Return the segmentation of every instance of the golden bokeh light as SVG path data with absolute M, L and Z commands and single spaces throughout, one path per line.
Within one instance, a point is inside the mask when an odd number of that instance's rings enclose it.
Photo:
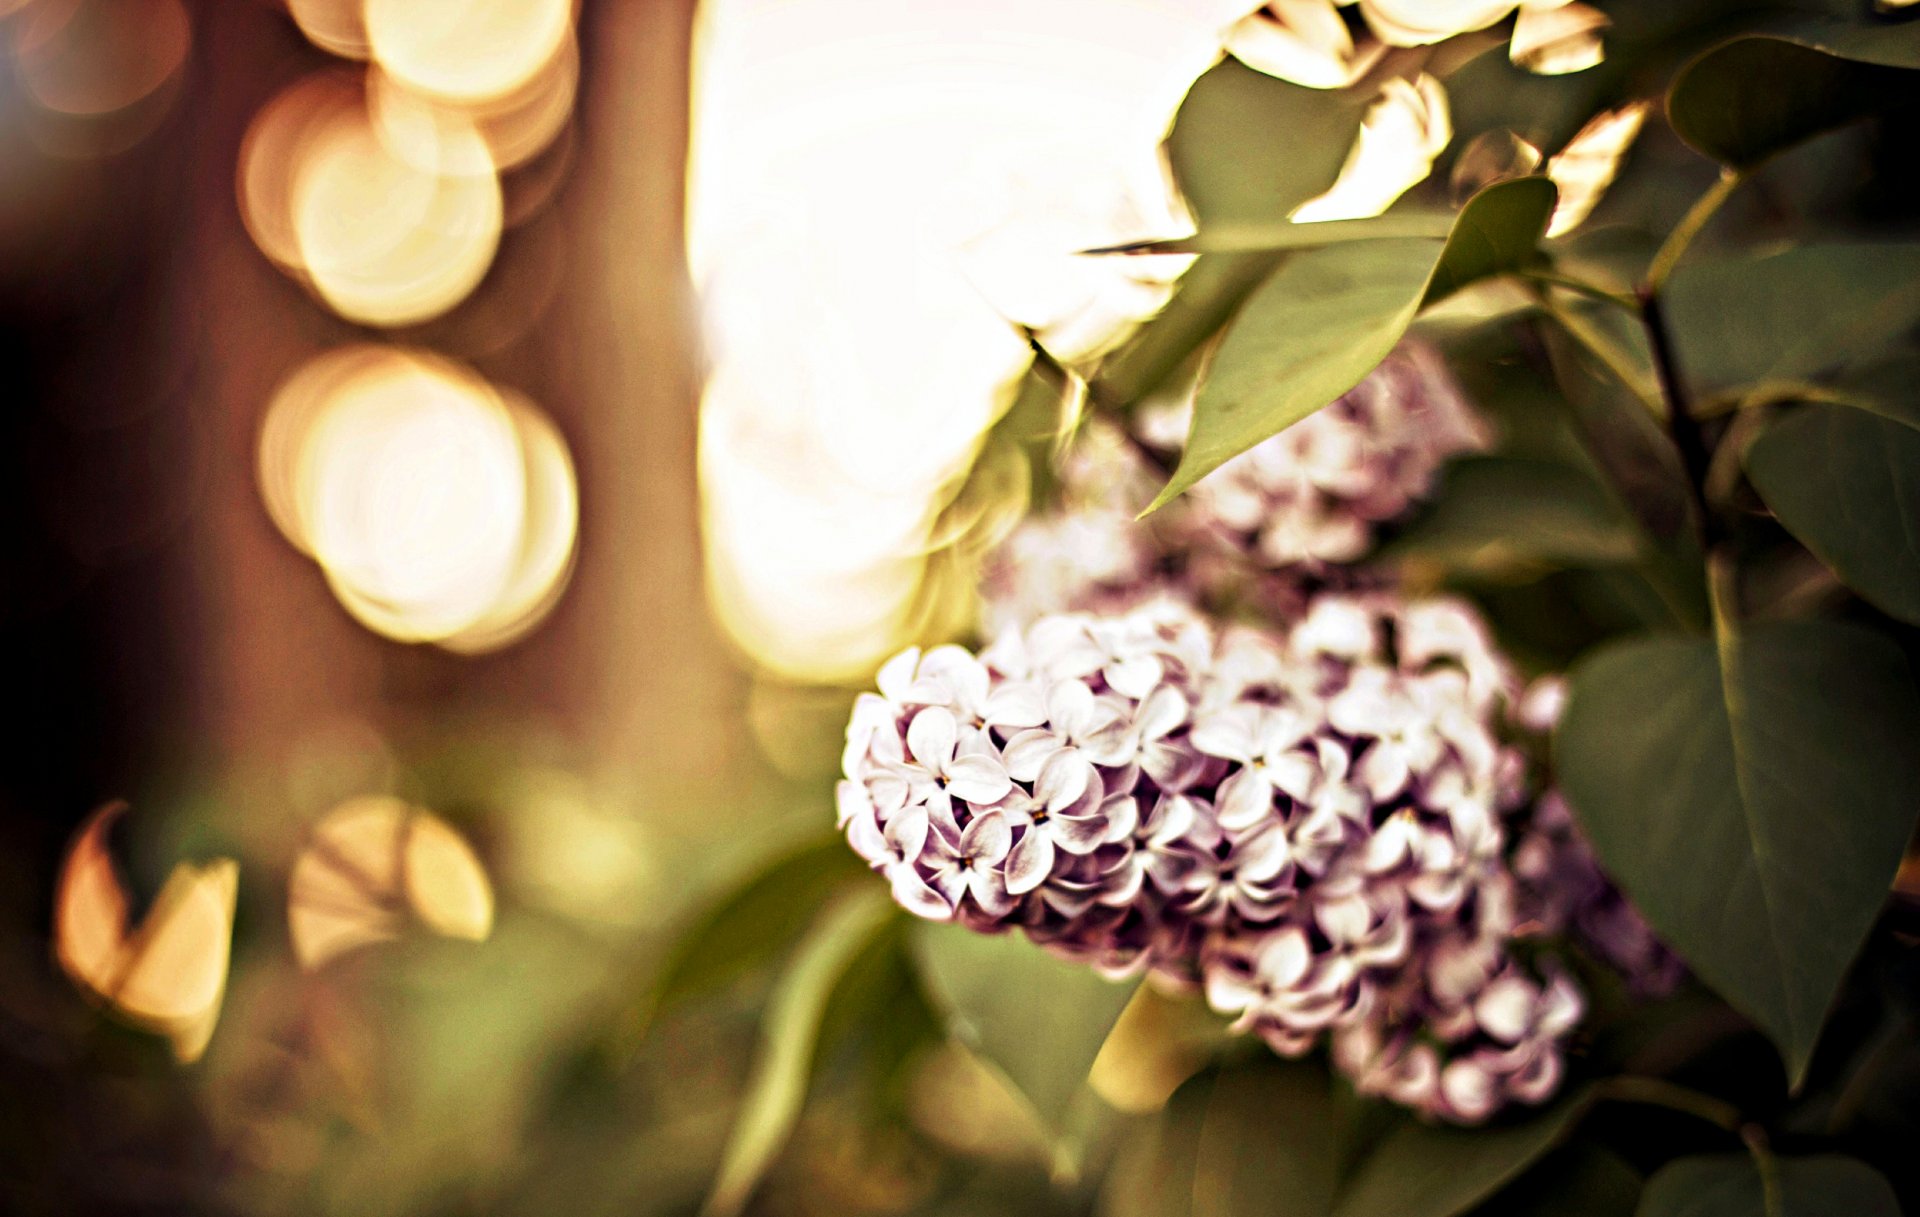
M 153 95 L 172 80 L 186 60 L 192 41 L 191 23 L 181 0 L 38 0 L 10 30 L 13 52 L 21 81 L 36 102 L 50 111 L 73 116 L 103 116 L 123 110 Z
M 54 910 L 55 957 L 75 983 L 125 1022 L 168 1038 L 179 1061 L 190 1062 L 203 1055 L 219 1017 L 229 966 L 239 866 L 230 859 L 177 864 L 137 929 L 130 927 L 129 898 L 110 851 L 107 834 L 125 807 L 115 803 L 93 814 L 74 837 L 60 875 Z
M 1226 51 L 1253 69 L 1311 88 L 1336 89 L 1351 86 L 1375 66 L 1385 54 L 1387 46 L 1368 32 L 1357 42 L 1333 0 L 1271 0 L 1265 6 L 1241 18 L 1225 35 Z
M 408 162 L 432 171 L 452 172 L 456 167 L 443 163 L 450 142 L 442 132 L 450 127 L 456 142 L 468 127 L 479 132 L 488 156 L 484 164 L 475 164 L 469 172 L 505 171 L 533 159 L 551 145 L 571 119 L 579 82 L 579 54 L 574 38 L 567 38 L 560 49 L 538 72 L 509 93 L 472 103 L 453 103 L 421 92 L 388 73 L 376 70 L 368 78 L 369 105 L 386 144 Z
M 241 217 L 255 245 L 278 266 L 298 274 L 302 263 L 293 223 L 292 182 L 296 165 L 317 132 L 327 129 L 364 104 L 359 72 L 338 68 L 314 72 L 280 91 L 257 112 L 242 139 L 236 186 Z
M 380 135 L 365 110 L 349 110 L 319 130 L 301 150 L 290 180 L 291 221 L 300 260 L 316 291 L 340 315 L 369 324 L 391 326 L 425 321 L 457 305 L 480 283 L 493 259 L 503 226 L 503 201 L 487 148 L 476 127 L 447 114 L 431 125 L 434 170 L 419 163 L 420 144 L 410 146 L 415 159 L 400 156 Z
M 558 601 L 571 570 L 578 519 L 578 492 L 571 459 L 561 434 L 534 405 L 517 395 L 504 394 L 461 366 L 420 352 L 358 345 L 324 355 L 299 368 L 278 391 L 262 429 L 258 475 L 269 514 L 291 542 L 319 562 L 336 597 L 361 624 L 397 641 L 434 642 L 464 654 L 507 646 L 533 628 Z
M 413 924 L 445 937 L 481 942 L 491 934 L 494 915 L 493 892 L 486 870 L 466 839 L 439 817 L 391 796 L 361 796 L 341 804 L 321 819 L 295 861 L 288 885 L 288 926 L 295 954 L 302 968 L 314 969 L 361 947 L 398 938 Z
M 288 12 L 300 30 L 316 47 L 343 58 L 363 60 L 370 54 L 364 16 L 365 0 L 285 0 Z
M 1547 161 L 1547 174 L 1561 192 L 1546 234 L 1554 238 L 1572 231 L 1587 219 L 1617 175 L 1625 155 L 1639 133 L 1649 110 L 1648 103 L 1640 102 L 1603 112 L 1587 123 L 1562 150 Z
M 385 72 L 415 91 L 454 103 L 478 103 L 500 98 L 519 90 L 560 54 L 572 34 L 572 0 L 364 0 L 364 18 L 372 57 Z

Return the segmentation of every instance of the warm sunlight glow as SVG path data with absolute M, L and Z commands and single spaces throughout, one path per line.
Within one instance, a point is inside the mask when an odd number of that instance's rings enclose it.
M 321 819 L 295 862 L 288 887 L 288 926 L 300 966 L 311 970 L 363 946 L 397 938 L 413 923 L 442 936 L 481 942 L 491 934 L 494 912 L 493 892 L 484 867 L 464 837 L 438 817 L 393 797 L 364 795 L 341 804 Z
M 364 18 L 365 0 L 285 0 L 290 15 L 303 34 L 317 47 L 332 54 L 346 58 L 364 60 L 370 55 Z
M 570 36 L 573 16 L 571 0 L 365 0 L 365 23 L 373 59 L 388 73 L 417 91 L 456 103 L 473 103 L 501 97 L 520 89 L 558 55 Z
M 1579 226 L 1592 212 L 1619 171 L 1624 156 L 1639 133 L 1648 112 L 1646 103 L 1637 103 L 1602 113 L 1588 123 L 1559 153 L 1549 159 L 1546 170 L 1561 192 L 1547 232 L 1548 237 L 1563 235 Z
M 54 943 L 57 960 L 75 983 L 125 1021 L 168 1038 L 178 1059 L 192 1062 L 204 1052 L 218 1019 L 228 971 L 239 867 L 230 859 L 176 865 L 139 927 L 129 928 L 129 899 L 110 852 L 107 834 L 125 807 L 116 803 L 95 813 L 76 834 L 61 872 L 54 913 Z
M 291 542 L 316 559 L 345 608 L 370 629 L 401 641 L 433 641 L 465 654 L 506 646 L 529 631 L 556 604 L 570 572 L 578 517 L 577 487 L 568 448 L 551 422 L 529 400 L 502 393 L 459 365 L 417 352 L 365 346 L 334 351 L 303 366 L 280 388 L 263 427 L 259 458 L 260 488 L 270 514 Z
M 1407 190 L 1429 176 L 1433 162 L 1453 137 L 1447 99 L 1440 82 L 1424 73 L 1412 81 L 1398 78 L 1385 82 L 1380 99 L 1369 108 L 1354 146 L 1330 190 L 1298 207 L 1290 217 L 1298 223 L 1369 218 L 1381 214 Z
M 710 587 L 722 622 L 753 659 L 795 678 L 853 674 L 897 647 L 920 576 L 937 494 L 959 473 L 1031 352 L 1015 320 L 1074 354 L 1094 350 L 1165 298 L 1167 274 L 1077 255 L 1088 247 L 1186 232 L 1160 165 L 1157 145 L 1186 87 L 1218 54 L 1220 28 L 1246 12 L 1240 3 L 981 0 L 721 0 L 705 6 L 696 77 L 688 243 L 715 363 L 703 404 L 701 465 Z

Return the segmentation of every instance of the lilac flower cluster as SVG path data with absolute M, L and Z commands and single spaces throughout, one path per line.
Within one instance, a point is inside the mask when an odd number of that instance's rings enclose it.
M 1486 428 L 1465 403 L 1436 351 L 1409 340 L 1344 397 L 1228 462 L 1146 522 L 1133 519 L 1164 478 L 1154 465 L 1178 459 L 1191 413 L 1190 402 L 1142 410 L 1131 434 L 1099 421 L 1087 425 L 1061 473 L 1062 495 L 1058 509 L 1033 515 L 1014 530 L 986 565 L 983 619 L 991 632 L 1055 611 L 1114 611 L 1149 595 L 1252 601 L 1267 615 L 1297 616 L 1311 590 L 1327 585 L 1350 589 L 1367 581 L 1351 564 L 1370 550 L 1379 528 L 1427 497 L 1445 460 L 1487 444 Z
M 1516 683 L 1475 614 L 1458 602 L 1326 593 L 1284 635 L 1212 626 L 1191 608 L 1163 598 L 1114 614 L 1060 614 L 1005 632 L 979 656 L 954 646 L 902 653 L 857 702 L 849 726 L 838 820 L 849 841 L 913 913 L 994 933 L 1017 928 L 1052 951 L 1118 976 L 1149 971 L 1163 982 L 1199 988 L 1216 1009 L 1284 1054 L 1300 1054 L 1327 1036 L 1336 1062 L 1363 1088 L 1447 1120 L 1477 1122 L 1509 1102 L 1542 1102 L 1559 1084 L 1564 1044 L 1584 1004 L 1566 975 L 1529 972 L 1509 948 L 1521 923 L 1520 891 L 1507 862 L 1507 823 L 1528 801 L 1526 758 L 1496 733 Z

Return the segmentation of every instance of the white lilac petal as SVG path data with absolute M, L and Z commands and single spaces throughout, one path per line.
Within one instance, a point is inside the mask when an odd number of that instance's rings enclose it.
M 894 898 L 900 905 L 916 915 L 929 920 L 944 921 L 953 917 L 953 906 L 941 894 L 923 880 L 911 865 L 901 864 L 890 867 L 888 874 Z
M 975 817 L 965 830 L 959 842 L 959 853 L 977 863 L 997 864 L 1006 858 L 1012 846 L 1012 830 L 1003 812 L 989 811 Z
M 1134 655 L 1105 666 L 1101 671 L 1110 688 L 1134 700 L 1144 700 L 1162 680 L 1166 669 L 1160 658 L 1154 655 Z
M 1012 790 L 1012 780 L 1000 758 L 992 755 L 970 754 L 955 758 L 948 769 L 948 789 L 951 794 L 974 804 L 990 804 L 998 801 Z
M 907 808 L 894 817 L 885 827 L 885 840 L 890 851 L 903 862 L 912 862 L 919 857 L 924 848 L 930 832 L 930 825 L 927 811 L 920 808 Z
M 1539 990 L 1527 980 L 1517 975 L 1509 975 L 1496 980 L 1480 993 L 1474 1004 L 1475 1018 L 1482 1030 L 1497 1041 L 1509 1045 L 1517 1043 L 1530 1031 Z
M 1069 746 L 1063 739 L 1045 727 L 1037 727 L 1020 732 L 1012 737 L 1002 751 L 1003 765 L 1015 780 L 1031 783 L 1035 781 L 1052 758 Z
M 1255 769 L 1240 769 L 1231 775 L 1220 785 L 1216 805 L 1216 816 L 1220 827 L 1230 832 L 1245 831 L 1261 824 L 1272 816 L 1274 788 L 1263 772 Z
M 1449 1062 L 1440 1072 L 1439 1093 L 1451 1117 L 1461 1123 L 1478 1123 L 1488 1118 L 1499 1105 L 1499 1093 L 1493 1076 L 1479 1061 L 1471 1058 Z
M 916 712 L 908 727 L 907 737 L 908 749 L 915 762 L 928 772 L 938 775 L 943 774 L 955 755 L 958 743 L 958 724 L 950 711 L 940 706 L 927 706 Z
M 1104 795 L 1102 783 L 1091 762 L 1076 750 L 1062 749 L 1048 758 L 1035 782 L 1034 795 L 1050 812 L 1058 813 L 1075 805 L 1091 795 L 1096 804 Z
M 1006 890 L 1015 895 L 1023 895 L 1039 888 L 1047 879 L 1053 868 L 1055 857 L 1054 842 L 1049 834 L 1031 828 L 1013 845 L 1005 864 Z
M 906 704 L 908 692 L 913 683 L 921 656 L 920 647 L 909 647 L 897 654 L 880 668 L 875 682 L 882 696 L 896 707 Z

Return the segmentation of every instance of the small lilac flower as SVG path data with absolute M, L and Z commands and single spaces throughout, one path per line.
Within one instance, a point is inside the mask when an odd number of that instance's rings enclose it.
M 1009 809 L 1016 822 L 1023 821 L 1023 831 L 1007 860 L 1007 889 L 1017 895 L 1036 890 L 1053 870 L 1058 851 L 1078 856 L 1091 853 L 1109 838 L 1113 825 L 1102 812 L 1104 792 L 1101 780 L 1090 762 L 1069 749 L 1052 754 L 1036 780 L 1032 799 L 1023 807 Z
M 956 835 L 942 825 L 934 824 L 918 864 L 927 884 L 944 898 L 948 905 L 958 910 L 963 898 L 971 898 L 976 906 L 990 918 L 1005 916 L 1014 909 L 1018 899 L 1009 891 L 1001 867 L 1012 847 L 1012 831 L 1001 811 L 991 811 L 975 816 L 965 829 Z
M 912 762 L 901 767 L 914 801 L 923 803 L 942 820 L 952 820 L 952 798 L 956 797 L 973 803 L 990 804 L 1004 797 L 1013 787 L 1003 762 L 979 732 L 965 737 L 951 712 L 940 706 L 927 706 L 915 712 L 907 731 L 907 747 Z

